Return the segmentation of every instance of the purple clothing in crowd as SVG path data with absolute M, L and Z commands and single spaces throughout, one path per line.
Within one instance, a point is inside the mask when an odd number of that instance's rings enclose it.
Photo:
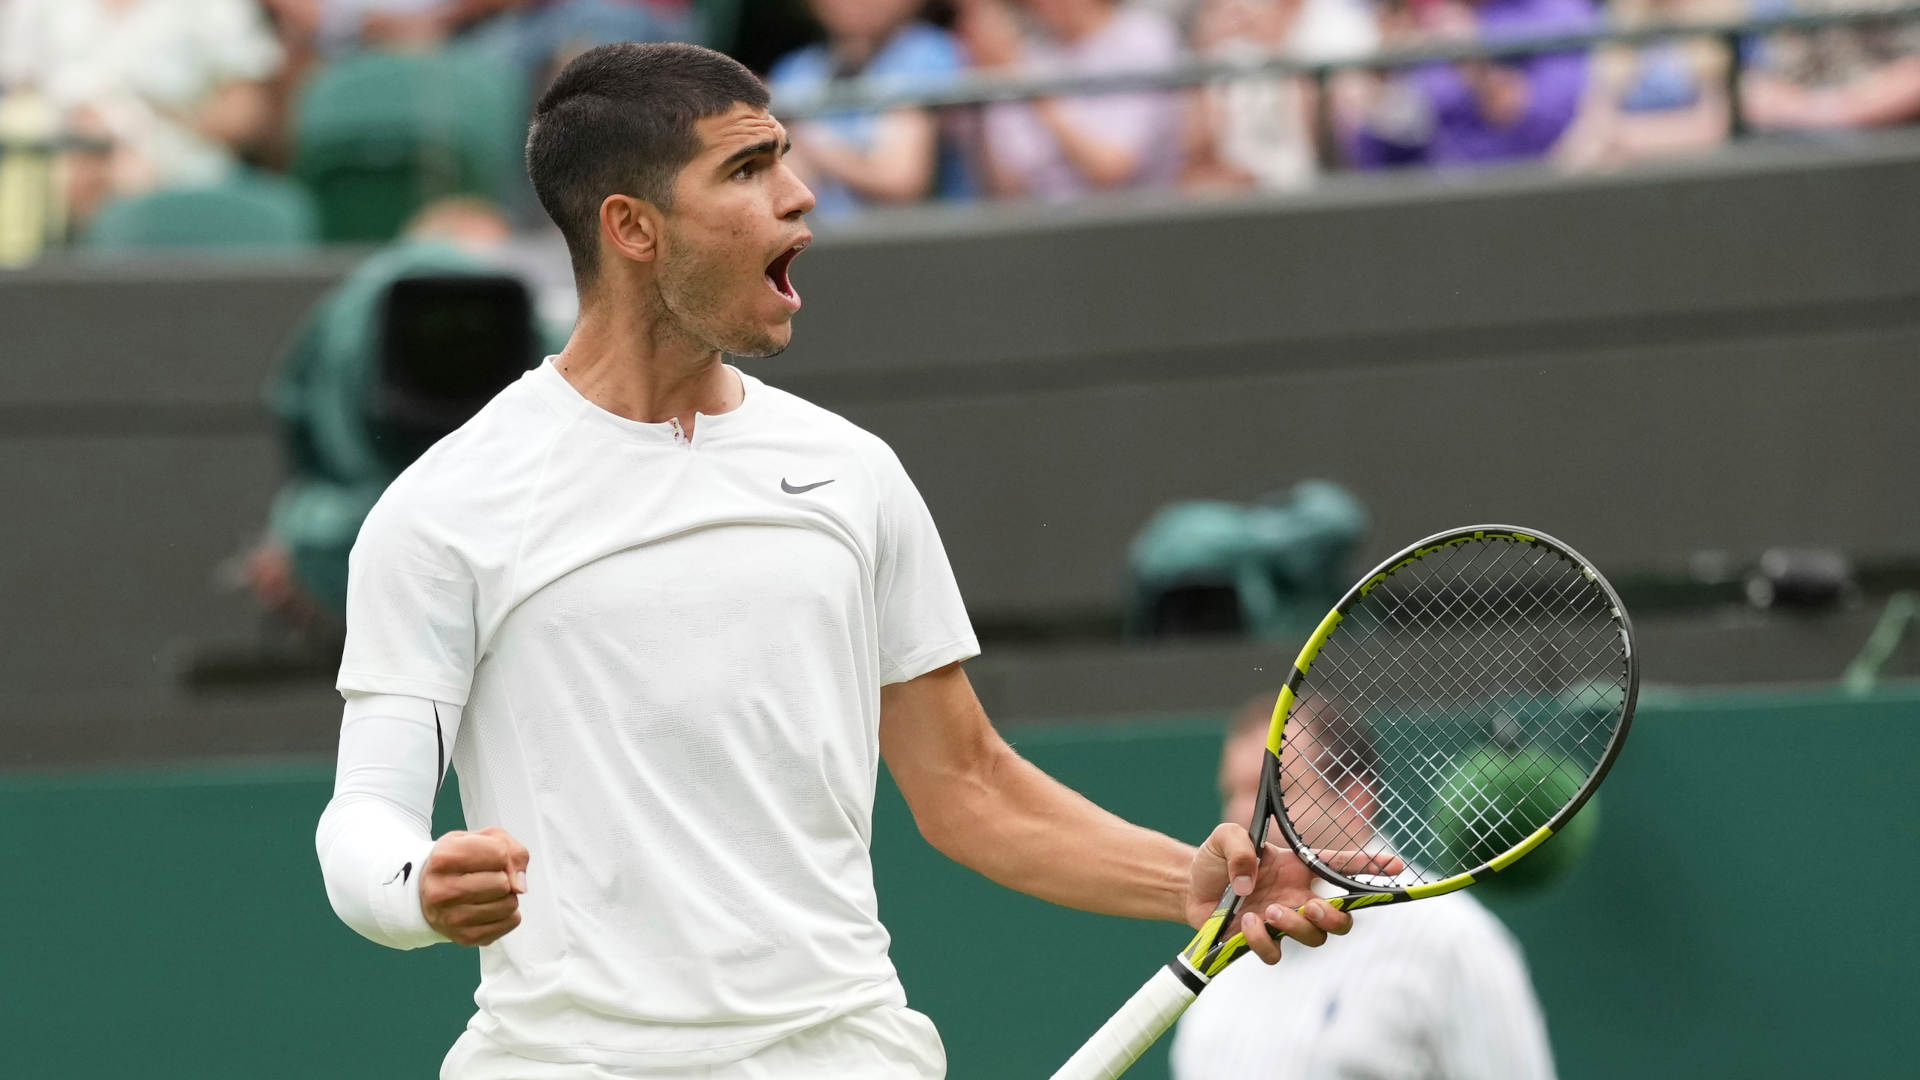
M 1168 185 L 1177 177 L 1181 162 L 1179 98 L 1166 92 L 1146 91 L 1061 99 L 1063 108 L 1084 132 L 1118 146 L 1140 160 L 1128 187 Z M 1179 33 L 1172 23 L 1154 12 L 1122 6 L 1096 31 L 1076 43 L 1030 43 L 1025 63 L 1027 73 L 1093 75 L 1132 71 L 1162 71 L 1178 62 L 1181 48 Z M 1074 166 L 1062 146 L 1028 104 L 1005 104 L 987 109 L 984 135 L 988 148 L 1004 169 L 1020 179 L 1028 195 L 1045 199 L 1067 199 L 1093 189 Z
M 1355 163 L 1363 167 L 1410 163 L 1445 164 L 1527 159 L 1544 156 L 1576 117 L 1587 81 L 1588 59 L 1584 52 L 1566 52 L 1501 61 L 1501 65 L 1525 72 L 1529 86 L 1525 113 L 1510 127 L 1494 126 L 1482 116 L 1477 98 L 1458 66 L 1443 63 L 1417 69 L 1403 78 L 1429 111 L 1431 126 L 1423 145 L 1410 145 L 1367 127 L 1358 132 L 1352 143 Z M 1489 0 L 1474 7 L 1479 40 L 1495 42 L 1586 30 L 1597 26 L 1597 15 L 1589 0 Z

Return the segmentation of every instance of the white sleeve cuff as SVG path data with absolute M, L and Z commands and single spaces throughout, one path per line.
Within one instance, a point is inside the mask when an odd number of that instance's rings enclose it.
M 316 847 L 329 900 L 341 920 L 362 936 L 391 948 L 412 949 L 447 940 L 428 926 L 420 905 L 420 885 L 434 841 L 429 830 L 433 804 L 450 746 L 458 736 L 461 710 L 452 704 L 400 695 L 350 695 L 344 712 L 335 793 L 321 817 L 316 833 Z
M 376 887 L 371 898 L 372 912 L 381 933 L 380 943 L 399 949 L 418 948 L 449 940 L 428 925 L 420 902 L 420 886 L 427 860 L 435 842 L 428 839 L 418 845 L 412 858 L 403 862 L 398 878 Z

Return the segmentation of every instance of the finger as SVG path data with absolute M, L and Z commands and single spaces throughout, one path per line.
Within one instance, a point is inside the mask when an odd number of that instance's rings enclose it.
M 1309 947 L 1316 947 L 1326 942 L 1326 932 L 1311 922 L 1303 915 L 1286 905 L 1274 904 L 1265 909 L 1266 922 L 1284 935 Z
M 1259 868 L 1259 858 L 1250 837 L 1244 828 L 1230 823 L 1221 823 L 1210 835 L 1204 848 L 1223 861 L 1235 895 L 1244 897 L 1252 893 Z
M 1274 938 L 1264 923 L 1252 912 L 1242 913 L 1240 921 L 1240 929 L 1247 942 L 1249 950 L 1267 964 L 1275 964 L 1281 959 L 1280 942 Z
M 425 902 L 441 906 L 471 903 L 486 903 L 514 895 L 508 876 L 504 871 L 494 870 L 455 875 L 435 875 L 422 882 L 422 897 Z
M 1338 872 L 1344 874 L 1397 875 L 1404 869 L 1404 861 L 1399 857 L 1385 853 L 1372 853 L 1355 850 L 1322 850 L 1315 853 L 1319 859 Z
M 449 939 L 461 945 L 476 946 L 488 945 L 498 940 L 520 924 L 522 916 L 517 910 L 505 920 L 482 926 L 453 928 L 447 935 Z
M 524 872 L 530 862 L 530 853 L 520 842 L 500 827 L 494 826 L 482 831 L 484 834 L 495 837 L 504 842 L 508 869 L 512 873 L 515 890 L 519 892 L 526 892 L 526 877 Z
M 504 845 L 495 838 L 469 833 L 448 833 L 438 841 L 429 860 L 428 871 L 436 873 L 462 873 L 492 871 L 505 871 L 507 867 Z
M 1349 932 L 1352 926 L 1352 919 L 1351 915 L 1319 899 L 1313 899 L 1306 904 L 1303 913 L 1308 920 L 1326 933 L 1336 935 L 1344 935 Z
M 472 904 L 461 903 L 448 909 L 442 921 L 448 926 L 468 928 L 488 926 L 504 921 L 518 909 L 518 898 L 510 896 L 505 898 L 486 903 Z

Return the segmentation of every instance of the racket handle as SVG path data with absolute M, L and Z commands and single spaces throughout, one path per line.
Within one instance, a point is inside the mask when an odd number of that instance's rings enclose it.
M 1174 959 L 1143 985 L 1054 1075 L 1051 1080 L 1113 1080 L 1127 1070 L 1190 1006 L 1207 980 L 1187 965 L 1183 957 Z

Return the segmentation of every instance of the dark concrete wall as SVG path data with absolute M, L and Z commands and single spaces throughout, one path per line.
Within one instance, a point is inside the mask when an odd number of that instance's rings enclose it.
M 798 264 L 810 305 L 793 350 L 758 370 L 838 406 L 894 443 L 936 509 L 974 608 L 994 615 L 1111 604 L 1127 538 L 1163 500 L 1197 496 L 1247 497 L 1310 475 L 1351 484 L 1377 515 L 1372 553 L 1468 520 L 1518 520 L 1559 535 L 1609 566 L 1644 564 L 1698 548 L 1752 549 L 1772 543 L 1833 543 L 1870 554 L 1910 550 L 1920 533 L 1920 508 L 1901 465 L 1920 456 L 1920 365 L 1919 161 L 1910 144 L 1838 163 L 1794 158 L 1580 183 L 1524 177 L 1474 186 L 1357 191 L 1300 204 L 1233 204 L 1147 218 L 1118 216 L 825 251 Z
M 1156 505 L 1182 497 L 1246 498 L 1312 475 L 1348 483 L 1376 515 L 1366 556 L 1453 523 L 1505 519 L 1556 533 L 1611 569 L 1634 569 L 1709 547 L 1746 553 L 1777 543 L 1831 543 L 1868 557 L 1913 552 L 1920 527 L 1910 465 L 1920 458 L 1920 244 L 1920 138 L 1907 133 L 1846 148 L 1749 147 L 1730 158 L 1592 181 L 1519 174 L 1467 183 L 1434 177 L 1347 183 L 1310 198 L 1172 206 L 934 212 L 827 234 L 795 270 L 807 303 L 789 354 L 747 366 L 866 425 L 893 443 L 933 507 L 975 617 L 988 625 L 1117 608 L 1127 541 Z M 258 622 L 244 598 L 216 586 L 216 568 L 257 531 L 280 468 L 258 399 L 273 354 L 301 313 L 351 262 L 333 256 L 313 262 L 63 264 L 0 275 L 0 719 L 15 725 L 75 715 L 192 715 L 175 684 L 180 657 L 199 644 L 255 638 Z M 1064 683 L 1040 695 L 1049 713 L 1089 711 Z

